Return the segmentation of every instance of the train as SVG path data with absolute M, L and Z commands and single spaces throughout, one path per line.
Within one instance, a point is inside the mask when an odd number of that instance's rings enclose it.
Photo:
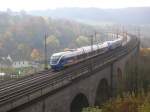
M 99 54 L 105 53 L 106 52 L 117 48 L 118 47 L 122 46 L 123 41 L 123 37 L 120 37 L 112 41 L 106 41 L 102 43 L 91 45 L 93 46 L 86 46 L 79 48 L 75 49 L 71 49 L 66 51 L 52 54 L 51 58 L 50 56 L 50 62 L 49 60 L 51 68 L 56 71 L 60 71 L 60 70 L 64 69 L 64 68 L 77 63 L 89 57 L 91 55 L 87 55 L 94 51 L 98 51 Z M 86 57 L 83 58 L 82 55 L 84 55 L 87 54 Z

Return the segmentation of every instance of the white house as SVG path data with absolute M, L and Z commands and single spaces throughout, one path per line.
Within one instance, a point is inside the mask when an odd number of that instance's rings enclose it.
M 13 66 L 12 65 L 12 60 L 10 56 L 9 55 L 6 57 L 0 57 L 0 68 L 5 68 Z
M 31 65 L 29 61 L 14 61 L 12 65 L 14 68 L 19 68 L 26 67 L 30 67 Z

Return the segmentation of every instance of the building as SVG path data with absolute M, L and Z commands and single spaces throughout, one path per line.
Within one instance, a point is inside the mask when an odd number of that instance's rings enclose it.
M 29 67 L 32 66 L 30 62 L 29 61 L 25 61 L 21 60 L 23 61 L 14 61 L 12 65 L 12 67 L 17 68 Z
M 10 56 L 9 55 L 6 57 L 0 57 L 0 68 L 5 68 L 13 66 L 12 65 L 12 60 Z

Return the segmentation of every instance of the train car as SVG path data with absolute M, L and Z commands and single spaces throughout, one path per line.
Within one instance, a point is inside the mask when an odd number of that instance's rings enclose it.
M 92 50 L 94 51 L 99 50 L 100 53 L 103 53 L 107 51 L 108 49 L 107 45 L 106 43 L 102 43 L 104 44 L 93 45 L 93 49 L 91 46 L 87 46 L 79 48 L 78 49 L 64 52 L 56 53 L 53 54 L 50 59 L 50 64 L 51 68 L 57 71 L 58 71 L 64 68 L 65 67 L 70 66 L 68 65 L 74 64 L 84 59 L 77 59 L 77 56 L 81 55 L 86 53 L 87 54 L 91 52 Z
M 120 39 L 117 39 L 113 41 L 107 41 L 108 46 L 109 50 L 112 50 L 118 47 L 122 46 L 122 38 L 118 38 Z
M 99 49 L 99 54 L 101 54 L 107 52 L 109 50 L 108 47 L 108 43 L 106 42 L 102 43 L 104 44 L 99 44 L 99 48 L 98 51 Z
M 97 53 L 101 54 L 107 52 L 109 50 L 115 49 L 116 48 L 122 45 L 122 38 L 119 38 L 113 41 L 107 41 L 101 44 L 97 44 L 92 46 L 93 47 L 89 46 L 86 46 L 76 49 L 63 52 L 58 53 L 54 53 L 51 57 L 50 60 L 50 64 L 51 68 L 57 71 L 58 71 L 66 67 L 76 63 L 82 60 L 83 60 L 83 59 L 77 58 L 79 56 L 84 54 L 89 54 L 90 52 L 94 51 L 98 51 Z M 88 55 L 87 56 L 86 58 L 84 56 L 84 60 L 85 59 L 88 58 Z
M 60 60 L 63 55 L 67 53 L 65 52 L 61 52 L 59 53 L 55 53 L 51 56 L 50 60 L 50 64 L 51 68 L 55 70 L 60 69 L 61 69 L 61 65 L 62 67 L 61 62 Z
M 77 56 L 83 54 L 84 53 L 83 50 L 79 49 L 73 51 L 69 51 L 58 53 L 53 54 L 50 59 L 50 64 L 52 69 L 56 70 L 60 70 L 67 66 L 68 66 L 77 62 Z

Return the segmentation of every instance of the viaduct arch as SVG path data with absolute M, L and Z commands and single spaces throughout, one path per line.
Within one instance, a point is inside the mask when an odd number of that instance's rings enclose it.
M 70 112 L 81 112 L 83 108 L 90 106 L 89 105 L 89 103 L 88 99 L 84 94 L 80 93 L 79 94 L 75 96 L 75 97 L 71 103 L 70 108 Z
M 108 99 L 110 95 L 110 86 L 108 84 L 107 79 L 101 79 L 99 83 L 96 91 L 95 104 L 97 106 L 99 106 L 107 100 L 108 100 Z

